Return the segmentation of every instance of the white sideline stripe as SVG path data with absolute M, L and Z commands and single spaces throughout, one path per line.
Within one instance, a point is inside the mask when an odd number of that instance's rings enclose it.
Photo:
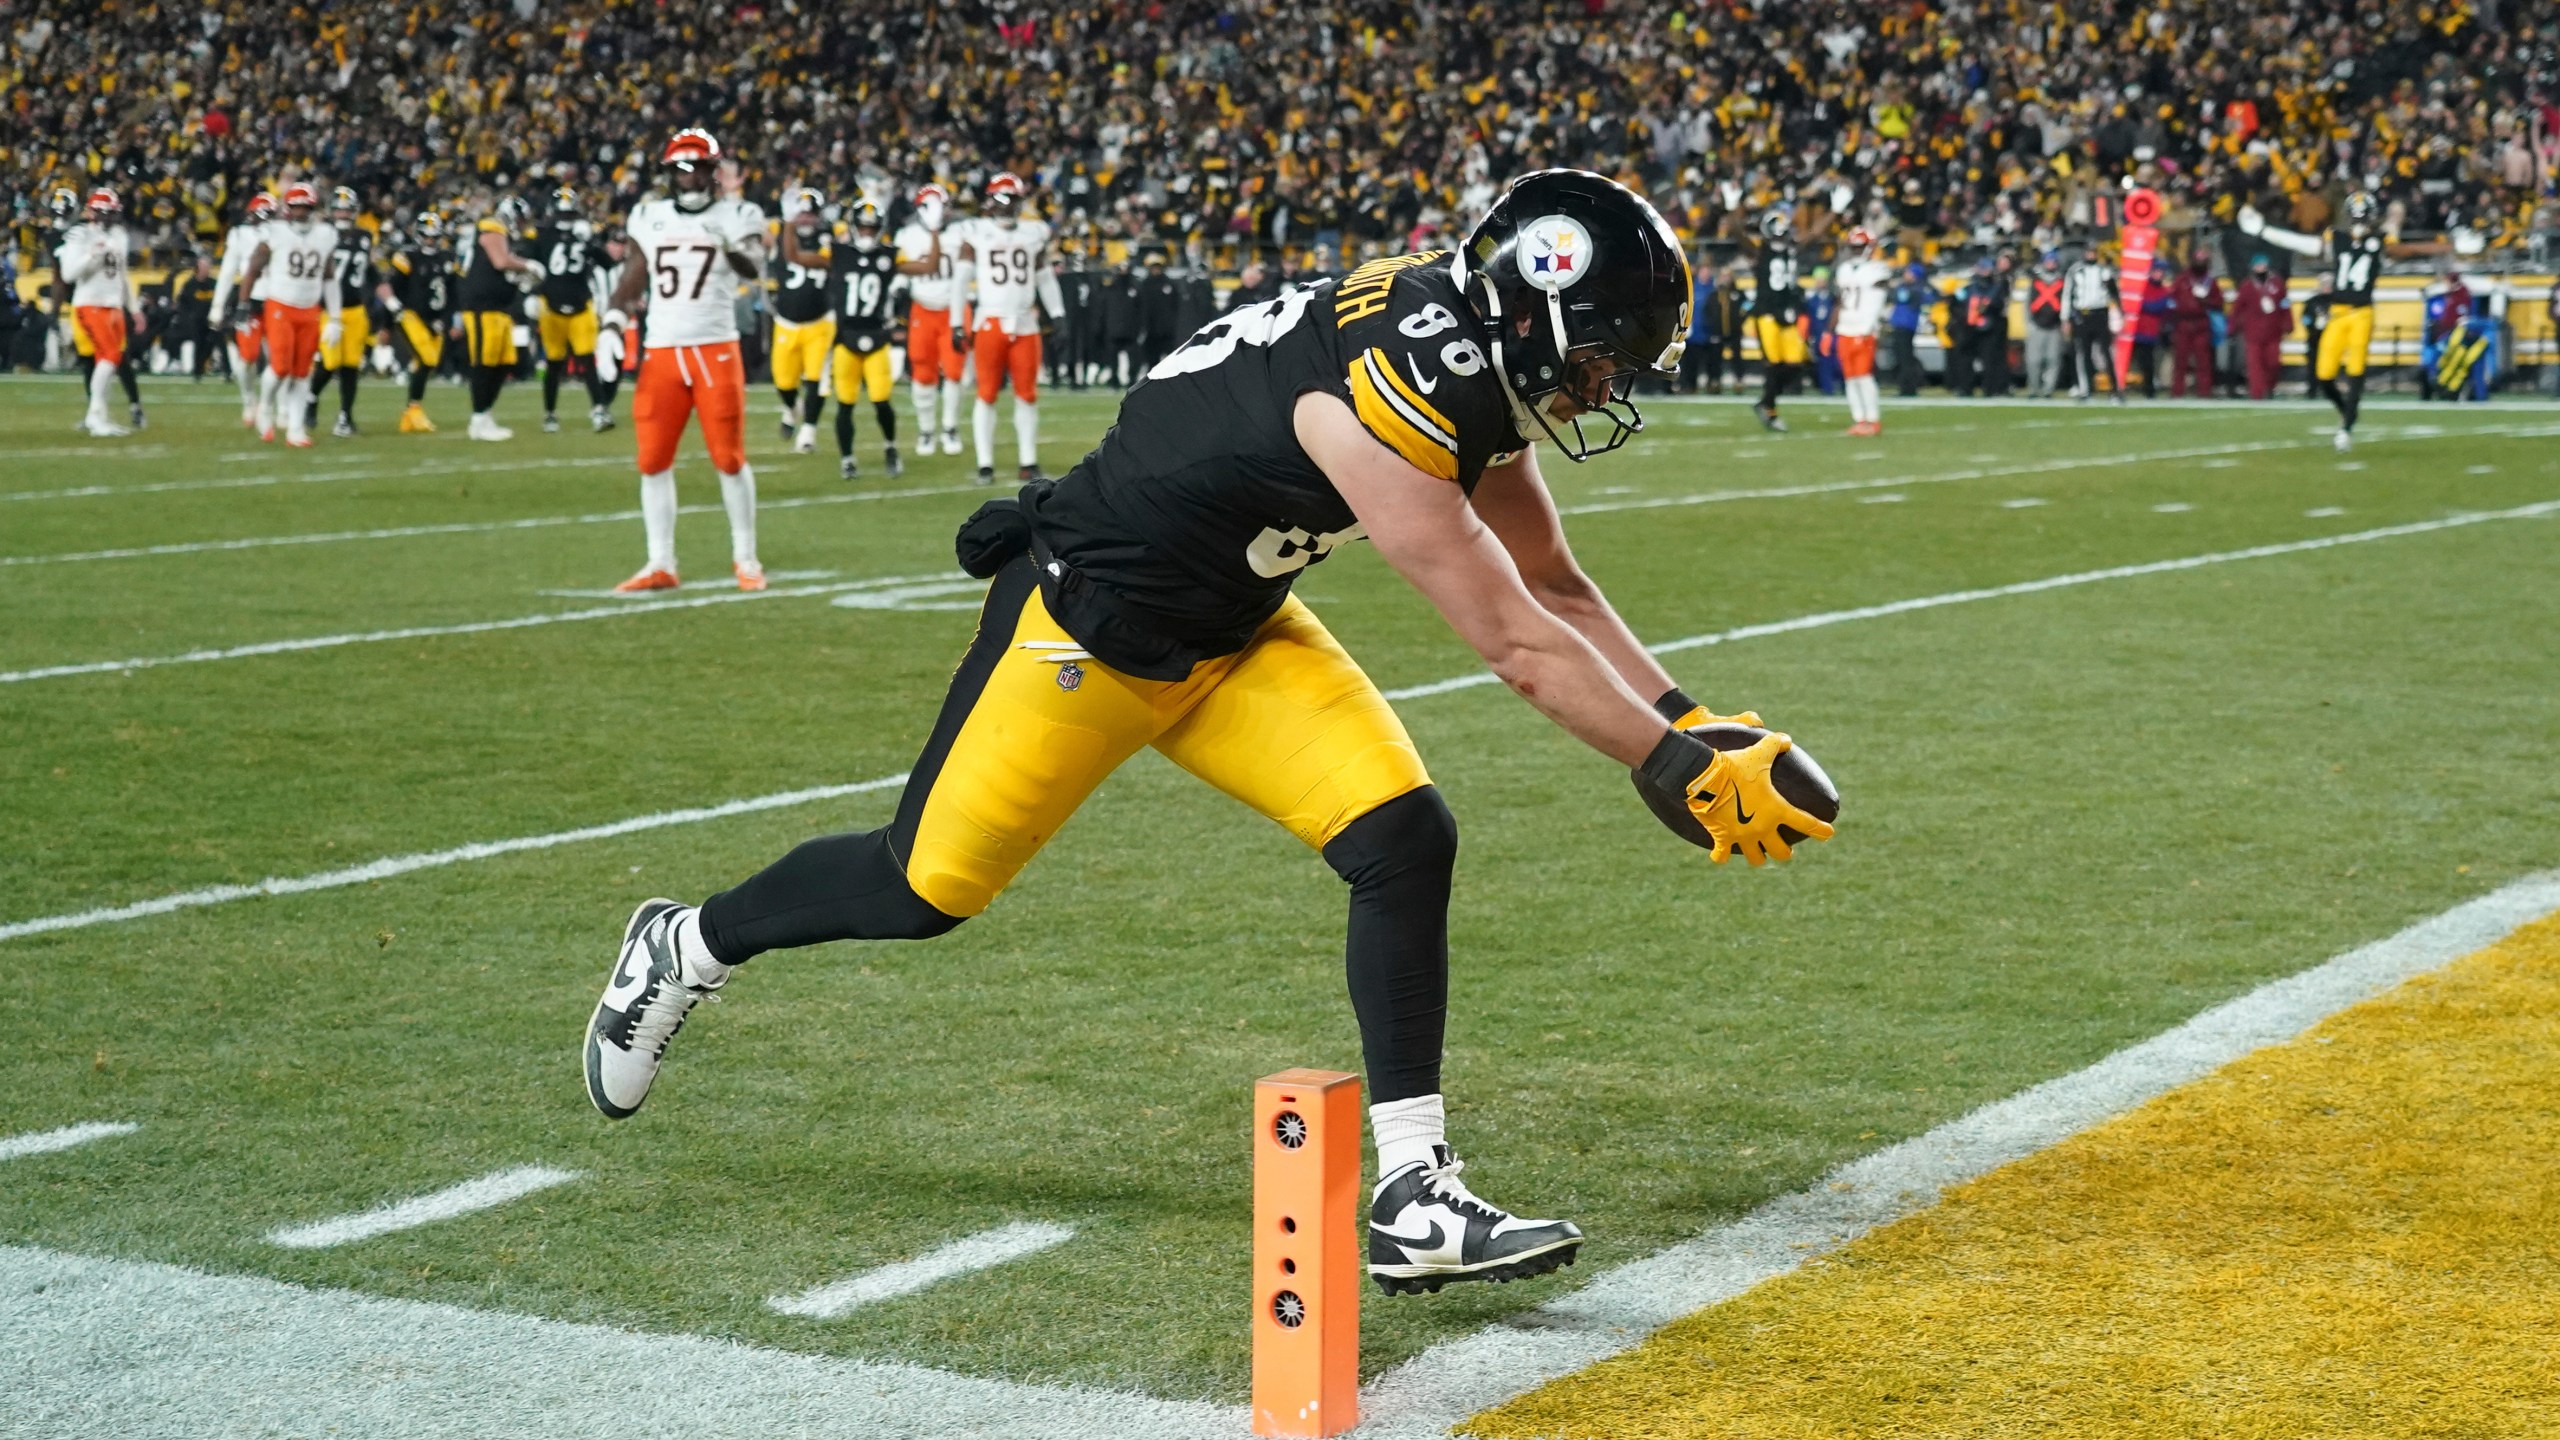
M 2339 1011 L 2493 943 L 2522 925 L 2560 909 L 2560 870 L 2530 876 L 2302 972 L 2268 983 L 2076 1072 L 2044 1083 L 1847 1164 L 1808 1187 L 1682 1244 L 1607 1272 L 1585 1287 L 1523 1316 L 1436 1346 L 1379 1378 L 1364 1396 L 1364 1437 L 1442 1436 L 1465 1417 L 1634 1346 L 1655 1328 L 1740 1294 L 1874 1229 L 1932 1205 L 1943 1191 L 2041 1151 L 2252 1052 L 2300 1035 Z
M 2322 448 L 2326 441 L 2276 440 L 2222 444 L 2082 457 L 2062 457 L 1997 466 L 1976 466 L 1931 474 L 1912 474 L 1776 486 L 1752 487 L 1630 499 L 1589 502 L 1559 507 L 1559 515 L 1576 516 L 1765 499 L 1785 499 L 1985 479 L 2054 474 L 2069 471 L 2193 459 L 2214 463 L 2215 458 L 2258 453 Z M 2465 438 L 2529 438 L 2560 434 L 2560 425 L 2498 425 L 2462 431 Z M 2404 429 L 2371 435 L 2366 442 L 2422 438 Z
M 921 1366 L 780 1352 L 695 1336 L 661 1335 L 197 1272 L 158 1263 L 86 1258 L 30 1247 L 0 1246 L 0 1335 L 0 1387 L 29 1433 L 189 1437 L 238 1432 L 247 1416 L 300 1431 L 471 1440 L 498 1433 L 581 1440 L 650 1436 L 750 1440 L 785 1434 L 832 1440 L 1243 1440 L 1248 1417 L 1241 1407 L 969 1377 Z M 1428 1350 L 1375 1381 L 1363 1394 L 1363 1440 L 1441 1440 L 1470 1414 L 1629 1348 L 1667 1321 L 1731 1297 L 1930 1202 L 1943 1190 L 2025 1157 L 2259 1048 L 2294 1036 L 2349 1005 L 2477 949 L 2560 906 L 2560 871 L 2527 878 L 2205 1012 L 2163 1034 L 1844 1166 L 1814 1185 L 1670 1249 L 1616 1268 L 1540 1309 Z M 634 1389 L 633 1375 L 682 1375 L 683 1384 Z
M 949 585 L 960 571 L 925 575 L 882 577 L 858 581 L 778 587 L 759 592 L 729 590 L 705 595 L 654 600 L 630 598 L 607 605 L 490 620 L 305 637 L 191 651 L 173 655 L 69 663 L 0 673 L 0 685 L 84 675 L 125 672 L 176 665 L 215 662 L 391 641 L 494 632 L 607 619 L 662 611 L 923 585 Z
M 337 482 L 353 480 L 428 477 L 470 473 L 621 465 L 628 466 L 631 462 L 620 457 L 578 457 L 493 463 L 441 463 L 401 469 L 362 469 L 291 474 L 264 474 L 214 479 L 164 481 L 133 485 L 95 485 L 36 491 L 0 491 L 0 502 L 60 499 Z
M 460 522 L 186 542 L 47 554 L 0 556 L 0 568 L 236 551 L 265 548 L 462 534 L 519 531 L 589 524 L 627 522 L 641 517 L 637 509 L 570 516 L 530 517 L 506 521 Z M 758 512 L 974 492 L 981 488 L 971 484 L 798 497 L 759 501 Z M 707 503 L 681 506 L 679 514 L 724 513 L 722 505 Z
M 983 1270 L 1061 1245 L 1074 1236 L 1072 1227 L 1042 1222 L 1017 1222 L 947 1243 L 911 1260 L 890 1264 L 794 1295 L 769 1297 L 767 1307 L 776 1313 L 815 1319 L 835 1319 L 859 1307 L 916 1292 L 956 1276 Z
M 0 1385 L 6 1434 L 165 1440 L 257 1434 L 399 1436 L 406 1440 L 775 1440 L 1244 1440 L 1241 1408 L 975 1378 L 917 1365 L 778 1351 L 700 1336 L 656 1334 L 199 1272 L 157 1263 L 84 1258 L 28 1247 L 0 1246 Z
M 275 1230 L 265 1237 L 270 1244 L 289 1249 L 319 1249 L 352 1243 L 485 1210 L 580 1178 L 582 1172 L 527 1165 L 494 1172 L 421 1196 L 382 1205 L 368 1211 Z
M 31 935 L 117 922 L 260 897 L 298 894 L 368 883 L 421 870 L 833 799 L 901 786 L 908 776 L 902 773 L 855 782 L 799 789 L 701 807 L 672 810 L 548 834 L 474 843 L 444 850 L 385 857 L 356 866 L 295 877 L 272 877 L 256 883 L 212 886 L 123 905 L 0 924 L 0 942 Z
M 2535 518 L 2560 513 L 2560 500 L 2549 500 L 2497 511 L 2475 512 L 2336 535 L 2064 574 L 2007 584 L 1813 614 L 1654 643 L 1645 647 L 1656 655 L 1973 602 L 2336 547 L 2504 520 Z M 1386 691 L 1387 699 L 1409 699 L 1499 683 L 1493 672 L 1480 671 L 1446 680 Z
M 848 784 L 785 792 L 698 809 L 667 812 L 552 834 L 481 843 L 451 850 L 380 859 L 366 865 L 297 878 L 271 878 L 256 885 L 215 886 L 118 906 L 0 924 L 0 943 L 28 935 L 122 921 L 265 895 L 290 894 L 367 882 L 422 869 L 826 799 L 905 783 L 905 773 Z M 2480 512 L 2359 532 L 2109 568 L 1798 617 L 1661 642 L 1646 647 L 1661 654 L 2002 597 L 2340 546 L 2487 522 L 2560 513 L 2560 499 L 2494 512 Z M 1420 698 L 1499 683 L 1490 671 L 1479 671 L 1441 681 L 1384 691 L 1388 700 Z
M 85 1122 L 45 1131 L 0 1137 L 0 1162 L 72 1148 L 95 1140 L 133 1133 L 140 1127 L 132 1122 Z

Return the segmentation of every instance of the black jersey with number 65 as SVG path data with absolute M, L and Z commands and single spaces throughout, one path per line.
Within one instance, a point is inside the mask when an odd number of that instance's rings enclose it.
M 547 273 L 538 290 L 550 312 L 564 316 L 580 314 L 594 302 L 593 271 L 609 261 L 601 242 L 590 233 L 580 234 L 585 225 L 549 225 L 537 230 L 528 257 L 542 263 Z
M 1372 436 L 1421 471 L 1471 491 L 1488 464 L 1524 445 L 1446 251 L 1371 261 L 1348 276 L 1220 315 L 1159 361 L 1129 394 L 1100 446 L 1053 486 L 1029 486 L 1022 497 L 1052 614 L 1078 641 L 1115 668 L 1148 678 L 1180 678 L 1199 660 L 1236 652 L 1281 604 L 1298 572 L 1363 533 L 1347 503 L 1297 442 L 1293 416 L 1299 396 L 1320 391 L 1345 401 Z

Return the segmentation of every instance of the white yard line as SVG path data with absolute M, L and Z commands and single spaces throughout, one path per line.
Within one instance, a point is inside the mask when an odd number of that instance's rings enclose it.
M 822 1320 L 835 1319 L 859 1307 L 913 1293 L 954 1277 L 983 1270 L 1061 1245 L 1074 1236 L 1072 1227 L 1041 1222 L 1017 1222 L 947 1243 L 910 1260 L 884 1266 L 793 1295 L 777 1295 L 766 1300 L 768 1309 L 781 1314 Z
M 2328 442 L 2308 440 L 2269 440 L 2079 457 L 2062 457 L 2004 465 L 1978 466 L 1927 474 L 1910 474 L 1775 486 L 1749 487 L 1659 496 L 1595 501 L 1559 506 L 1561 515 L 1579 516 L 1757 500 L 1799 498 L 1988 479 L 2048 475 L 2078 470 L 2201 459 L 2208 467 L 2235 455 L 2323 448 Z M 2530 438 L 2560 434 L 2560 425 L 2501 425 L 2466 431 L 2464 435 L 2491 438 Z M 2420 438 L 2403 433 L 2373 435 L 2366 443 L 2399 438 Z
M 2170 1031 L 1850 1163 L 1812 1185 L 1668 1250 L 1607 1272 L 1586 1286 L 1523 1316 L 1439 1345 L 1379 1378 L 1364 1394 L 1364 1437 L 1437 1437 L 1471 1414 L 1632 1347 L 1653 1330 L 1694 1311 L 1728 1300 L 1872 1230 L 1932 1205 L 1943 1191 L 2025 1158 L 2266 1046 L 2292 1039 L 2341 1010 L 2491 944 L 2513 929 L 2560 909 L 2560 871 L 2517 881 L 2390 936 L 2216 1006 Z
M 375 468 L 278 474 L 274 473 L 207 479 L 161 481 L 130 485 L 93 485 L 36 491 L 0 491 L 0 502 L 49 500 L 245 488 L 293 484 L 312 484 L 359 480 L 431 477 L 488 472 L 508 473 L 531 470 L 619 465 L 629 468 L 631 461 L 618 457 L 579 457 L 551 459 L 472 463 L 457 462 L 390 469 Z
M 382 1205 L 367 1211 L 276 1230 L 265 1237 L 270 1244 L 289 1249 L 319 1249 L 353 1243 L 489 1209 L 580 1178 L 580 1172 L 531 1165 L 515 1167 L 485 1175 L 428 1194 Z
M 254 1416 L 263 1428 L 460 1440 L 505 1433 L 555 1440 L 762 1440 L 778 1433 L 827 1440 L 1243 1440 L 1249 1429 L 1242 1407 L 976 1378 L 909 1364 L 839 1359 L 224 1276 L 157 1264 L 0 1247 L 0 1389 L 31 1434 L 107 1433 L 174 1440 L 237 1432 Z M 1730 1298 L 1933 1202 L 1945 1189 L 2026 1157 L 2260 1048 L 2296 1036 L 2342 1009 L 2475 950 L 2560 906 L 2560 872 L 2525 879 L 2213 1008 L 2163 1034 L 1843 1166 L 1814 1184 L 1653 1256 L 1621 1266 L 1536 1310 L 1427 1350 L 1365 1388 L 1362 1440 L 1440 1440 L 1467 1416 L 1628 1348 L 1668 1321 Z
M 659 599 L 634 598 L 582 609 L 539 613 L 496 620 L 333 634 L 203 649 L 171 655 L 71 663 L 0 672 L 0 685 L 95 674 L 119 673 L 177 665 L 205 663 L 421 638 L 496 632 L 619 618 L 633 615 L 759 601 L 866 592 L 885 587 L 949 585 L 960 571 L 797 586 L 782 586 L 759 592 L 727 590 L 705 595 Z
M 83 1122 L 50 1130 L 0 1137 L 0 1161 L 4 1161 L 65 1150 L 97 1140 L 133 1133 L 140 1127 L 131 1122 Z
M 782 792 L 703 808 L 666 812 L 550 834 L 479 843 L 447 850 L 384 858 L 354 867 L 298 877 L 270 878 L 253 885 L 214 886 L 127 904 L 0 924 L 0 940 L 124 921 L 262 896 L 300 893 L 363 883 L 413 871 L 824 800 L 904 784 L 902 774 L 845 784 Z M 2560 514 L 2560 499 L 2492 512 L 2481 512 L 2343 534 L 2100 569 L 1808 615 L 1659 642 L 1647 648 L 1657 655 L 1992 599 L 2324 549 L 2497 521 Z M 1481 671 L 1383 692 L 1391 700 L 1420 698 L 1497 684 L 1494 674 Z
M 507 521 L 459 522 L 170 543 L 51 554 L 0 556 L 0 567 L 17 567 L 240 551 L 267 548 L 400 539 L 429 536 L 520 531 L 638 520 L 641 513 L 637 509 L 570 516 L 530 517 Z M 981 488 L 974 484 L 796 497 L 759 502 L 759 512 L 974 492 Z M 679 507 L 682 514 L 722 513 L 722 505 L 705 503 Z
M 667 811 L 548 834 L 474 843 L 444 850 L 383 857 L 361 865 L 294 877 L 272 877 L 254 884 L 212 886 L 123 905 L 0 924 L 0 942 L 31 935 L 125 921 L 254 898 L 299 894 L 369 883 L 407 873 L 565 845 L 840 798 L 903 785 L 905 773 L 860 781 L 792 790 L 708 806 Z
M 2025 581 L 1802 616 L 1654 643 L 1646 647 L 1656 655 L 1936 608 L 2236 562 L 2313 551 L 2499 521 L 2560 515 L 2560 499 L 2494 511 L 2469 513 L 2342 534 L 2064 574 Z M 1406 699 L 1499 683 L 1496 675 L 1480 671 L 1446 680 L 1384 692 L 1389 699 Z

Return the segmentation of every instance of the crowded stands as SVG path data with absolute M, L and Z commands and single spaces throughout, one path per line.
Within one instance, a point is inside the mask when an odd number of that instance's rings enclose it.
M 2547 5 L 2478 0 L 2102 0 L 2098 3 L 1705 4 L 1675 0 L 1425 3 L 1027 3 L 1017 0 L 858 10 L 800 0 L 460 4 L 442 0 L 355 0 L 334 6 L 18 0 L 0 5 L 11 116 L 0 142 L 0 179 L 29 223 L 51 186 L 117 185 L 139 238 L 163 263 L 212 242 L 249 192 L 286 165 L 354 186 L 383 217 L 567 181 L 625 208 L 646 182 L 649 145 L 676 123 L 702 123 L 731 138 L 759 197 L 799 180 L 896 199 L 929 177 L 964 195 L 999 167 L 1036 177 L 1066 250 L 1116 260 L 1158 245 L 1195 266 L 1236 267 L 1259 254 L 1319 268 L 1445 236 L 1509 175 L 1542 164 L 1589 165 L 1639 186 L 1700 241 L 1737 240 L 1770 204 L 1793 204 L 1809 238 L 1861 224 L 1930 259 L 2036 247 L 2091 221 L 2092 199 L 2137 174 L 2172 201 L 2171 229 L 2229 218 L 2245 199 L 2301 230 L 2320 230 L 2350 187 L 2378 191 L 2396 241 L 2436 240 L 2467 257 L 2543 260 L 2560 226 L 2560 15 Z

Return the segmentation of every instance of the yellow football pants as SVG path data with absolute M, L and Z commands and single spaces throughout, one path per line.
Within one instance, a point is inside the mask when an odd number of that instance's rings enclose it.
M 372 339 L 368 312 L 360 305 L 346 307 L 341 314 L 341 335 L 338 345 L 320 347 L 318 364 L 327 369 L 361 369 L 366 362 Z
M 1752 321 L 1754 334 L 1764 363 L 1798 365 L 1806 364 L 1807 352 L 1804 337 L 1795 324 L 1781 321 L 1772 316 L 1753 316 Z
M 399 317 L 402 330 L 409 341 L 417 366 L 433 372 L 440 365 L 445 336 L 441 325 L 431 324 L 413 311 L 403 310 Z
M 547 361 L 557 363 L 571 356 L 584 357 L 594 354 L 600 321 L 592 305 L 573 314 L 560 314 L 546 301 L 539 306 L 537 321 L 539 340 Z
M 773 382 L 777 390 L 794 391 L 805 381 L 812 384 L 823 383 L 827 378 L 827 359 L 834 343 L 834 320 L 830 318 L 801 325 L 777 319 L 770 363 Z
M 2327 327 L 2322 333 L 2315 358 L 2314 377 L 2325 382 L 2335 378 L 2342 368 L 2348 376 L 2361 377 L 2366 373 L 2374 322 L 2372 306 L 2338 306 L 2331 309 Z
M 866 354 L 858 354 L 848 347 L 839 345 L 832 351 L 831 364 L 834 399 L 841 404 L 851 404 L 865 396 L 874 403 L 888 401 L 892 394 L 892 361 L 890 348 L 885 345 Z
M 891 844 L 912 891 L 945 915 L 965 918 L 981 913 L 1102 780 L 1143 746 L 1152 746 L 1174 762 L 1319 849 L 1361 815 L 1431 782 L 1406 731 L 1376 687 L 1305 606 L 1292 596 L 1238 654 L 1201 663 L 1181 682 L 1128 677 L 1091 658 L 1049 615 L 1026 557 L 1000 572 L 891 830 Z
M 512 366 L 517 360 L 513 316 L 506 311 L 463 311 L 462 318 L 467 362 L 487 366 Z

